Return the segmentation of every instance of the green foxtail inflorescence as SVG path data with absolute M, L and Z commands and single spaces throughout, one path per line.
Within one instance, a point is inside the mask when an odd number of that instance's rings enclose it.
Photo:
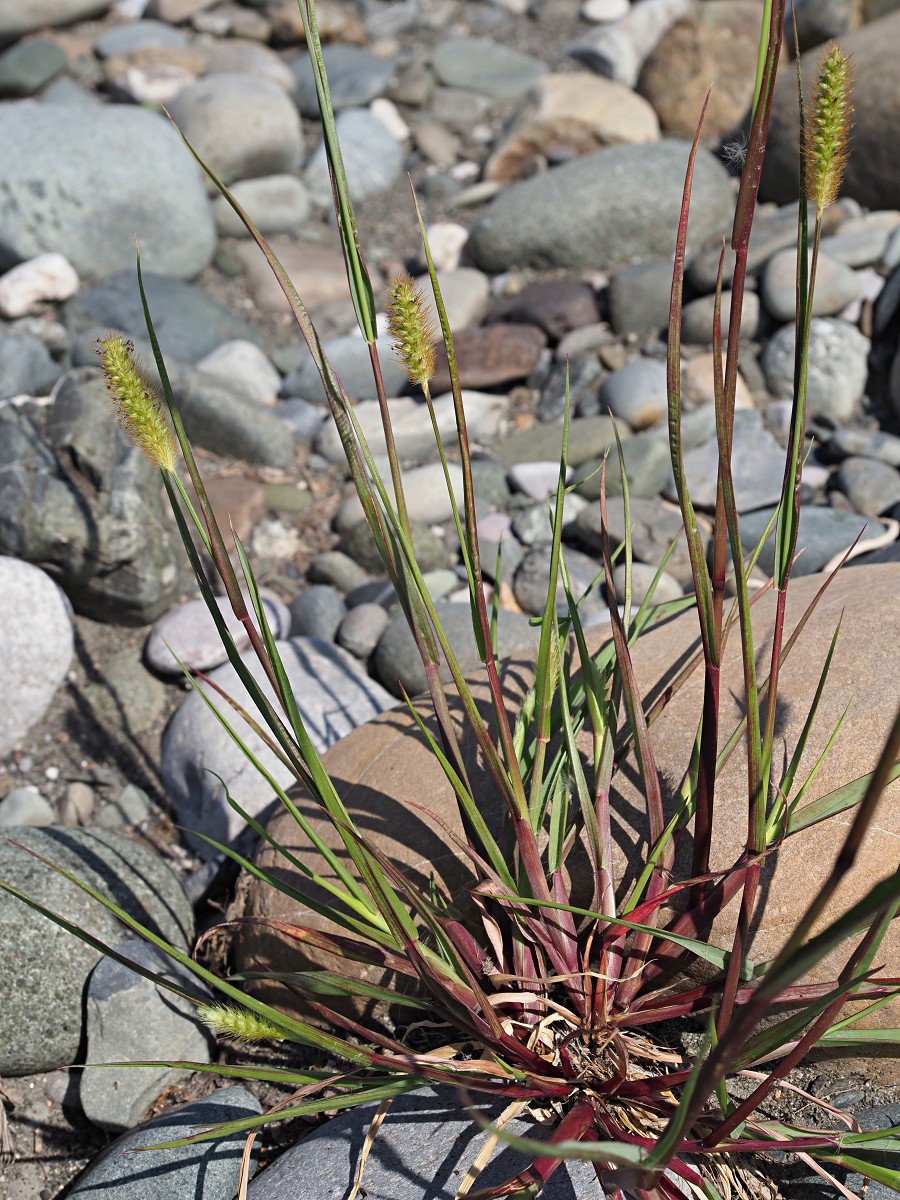
M 270 1021 L 246 1009 L 222 1003 L 197 1006 L 197 1015 L 212 1031 L 218 1037 L 234 1041 L 251 1043 L 266 1040 L 283 1041 L 285 1036 L 281 1030 Z
M 815 203 L 817 212 L 821 212 L 837 198 L 847 157 L 851 114 L 849 60 L 840 46 L 836 42 L 824 52 L 820 61 L 814 106 L 807 119 L 805 134 L 806 150 L 806 197 Z
M 436 334 L 421 291 L 412 278 L 405 274 L 395 274 L 390 281 L 389 327 L 395 350 L 406 368 L 410 381 L 425 389 L 435 370 L 434 342 Z
M 117 334 L 110 333 L 104 339 L 98 339 L 98 354 L 101 360 L 101 366 L 121 424 L 134 442 L 158 468 L 169 471 L 174 469 L 176 458 L 176 447 L 172 432 L 163 414 L 160 399 L 146 375 L 135 352 L 134 344 Z

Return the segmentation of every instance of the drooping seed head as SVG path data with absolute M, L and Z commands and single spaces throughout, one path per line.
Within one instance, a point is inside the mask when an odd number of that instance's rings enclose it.
M 164 416 L 159 397 L 147 377 L 135 353 L 134 344 L 117 334 L 110 334 L 98 341 L 97 352 L 101 361 L 101 367 L 121 424 L 133 441 L 159 469 L 173 470 L 176 459 L 176 447 L 172 432 Z
M 807 119 L 805 133 L 806 165 L 806 198 L 812 200 L 820 213 L 837 198 L 847 157 L 851 114 L 849 61 L 839 44 L 835 43 L 826 49 L 820 60 L 815 102 Z
M 197 1006 L 197 1015 L 212 1031 L 218 1037 L 232 1041 L 247 1042 L 256 1042 L 266 1040 L 283 1041 L 285 1036 L 279 1028 L 265 1018 L 246 1009 L 222 1003 Z
M 424 388 L 435 372 L 435 360 L 434 343 L 436 334 L 421 291 L 409 275 L 397 273 L 390 281 L 389 327 L 393 340 L 394 349 L 406 368 L 410 381 Z

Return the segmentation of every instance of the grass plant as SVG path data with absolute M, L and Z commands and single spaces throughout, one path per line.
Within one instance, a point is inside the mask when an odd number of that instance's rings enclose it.
M 602 477 L 602 572 L 610 602 L 611 637 L 592 653 L 569 580 L 562 538 L 569 417 L 564 418 L 558 486 L 549 510 L 553 544 L 546 605 L 538 624 L 533 684 L 516 711 L 509 710 L 496 648 L 497 599 L 489 605 L 483 583 L 468 435 L 451 334 L 421 216 L 413 197 L 452 383 L 463 484 L 456 524 L 491 714 L 486 720 L 436 613 L 412 545 L 407 502 L 376 350 L 376 304 L 359 241 L 336 132 L 312 0 L 300 0 L 321 111 L 349 289 L 371 358 L 391 476 L 383 480 L 308 314 L 275 254 L 224 186 L 207 170 L 273 266 L 322 380 L 364 513 L 424 663 L 438 736 L 410 709 L 456 796 L 462 834 L 444 829 L 470 870 L 467 904 L 418 888 L 367 839 L 312 746 L 266 621 L 252 569 L 239 538 L 231 562 L 181 422 L 140 285 L 165 405 L 161 408 L 127 345 L 113 336 L 102 344 L 103 367 L 127 426 L 155 457 L 199 585 L 233 665 L 256 704 L 255 726 L 331 823 L 340 855 L 315 832 L 285 788 L 266 778 L 323 860 L 323 876 L 290 858 L 324 900 L 293 888 L 225 845 L 209 844 L 327 921 L 327 929 L 287 928 L 297 942 L 311 938 L 334 958 L 333 970 L 286 975 L 282 982 L 310 1016 L 302 1020 L 256 998 L 243 976 L 219 977 L 145 928 L 87 885 L 73 881 L 219 994 L 214 1005 L 192 994 L 201 1017 L 223 1039 L 299 1044 L 345 1063 L 340 1071 L 253 1066 L 197 1067 L 239 1078 L 277 1079 L 293 1089 L 291 1099 L 270 1113 L 199 1132 L 198 1139 L 374 1101 L 381 1103 L 429 1082 L 457 1088 L 463 1104 L 486 1096 L 506 1104 L 490 1135 L 525 1152 L 531 1164 L 501 1185 L 478 1191 L 474 1168 L 463 1187 L 472 1200 L 533 1200 L 565 1158 L 589 1159 L 610 1200 L 749 1197 L 760 1156 L 772 1150 L 799 1156 L 827 1180 L 844 1167 L 900 1191 L 900 1129 L 868 1134 L 822 1105 L 822 1121 L 808 1129 L 766 1115 L 773 1090 L 816 1045 L 900 1044 L 900 1029 L 862 1029 L 860 1017 L 900 995 L 900 981 L 880 972 L 879 948 L 900 904 L 900 869 L 872 884 L 849 910 L 823 926 L 820 919 L 858 855 L 885 787 L 898 774 L 900 716 L 874 772 L 828 795 L 808 798 L 813 775 L 800 775 L 831 653 L 788 763 L 779 769 L 773 756 L 780 670 L 823 590 L 788 635 L 785 604 L 797 542 L 809 331 L 822 213 L 836 194 L 847 145 L 848 71 L 839 47 L 828 50 L 800 154 L 815 221 L 811 238 L 803 203 L 798 227 L 797 354 L 793 419 L 776 526 L 776 630 L 766 676 L 757 667 L 748 576 L 757 555 L 742 548 L 730 468 L 746 259 L 785 21 L 785 0 L 765 0 L 756 93 L 731 242 L 736 259 L 724 366 L 717 370 L 715 409 L 720 456 L 713 542 L 708 560 L 685 478 L 681 449 L 680 340 L 682 286 L 698 128 L 688 165 L 676 244 L 668 341 L 669 441 L 693 577 L 693 596 L 675 604 L 631 606 L 631 543 L 626 536 L 624 594 L 617 599 Z M 771 962 L 750 961 L 750 922 L 759 911 L 761 865 L 787 840 L 841 813 L 848 828 L 833 871 Z M 701 647 L 664 697 L 650 705 L 639 693 L 632 659 L 636 642 L 653 624 L 690 606 L 698 617 Z M 704 698 L 691 758 L 674 807 L 663 800 L 651 725 L 692 670 L 703 673 Z M 406 278 L 391 282 L 391 327 L 400 354 L 432 414 L 433 334 L 422 297 Z M 647 832 L 642 869 L 620 878 L 613 850 L 616 777 L 630 754 L 641 779 Z M 713 871 L 719 772 L 736 751 L 746 757 L 746 845 L 728 869 Z M 279 701 L 272 704 L 242 662 L 205 577 L 200 552 L 209 554 Z M 720 670 L 727 637 L 741 639 L 744 720 L 732 730 L 720 729 Z M 458 704 L 503 808 L 498 836 L 468 772 L 452 710 Z M 345 1000 L 378 1001 L 401 1013 L 391 1033 L 350 1016 Z M 566 865 L 576 844 L 590 859 L 593 897 L 574 904 Z M 531 1112 L 552 1120 L 545 1140 L 512 1136 L 505 1127 L 511 1116 Z M 425 1051 L 405 1033 L 425 1009 L 440 1029 L 441 1054 Z M 845 946 L 844 968 L 828 983 L 807 983 L 807 972 L 838 946 Z M 379 966 L 403 983 L 391 990 L 360 981 L 355 963 Z M 708 938 L 712 922 L 733 913 L 730 944 L 721 949 Z M 194 505 L 178 475 L 165 410 L 199 504 Z M 116 959 L 118 954 L 23 895 L 22 900 Z M 720 263 L 714 331 L 714 360 L 722 363 Z M 700 1027 L 699 1044 L 688 1053 L 671 1031 Z M 725 583 L 730 550 L 737 600 L 727 609 Z M 219 717 L 248 756 L 227 705 Z M 450 488 L 447 453 L 434 420 L 435 436 Z M 127 966 L 173 990 L 181 989 L 128 961 Z M 627 527 L 630 494 L 620 455 Z

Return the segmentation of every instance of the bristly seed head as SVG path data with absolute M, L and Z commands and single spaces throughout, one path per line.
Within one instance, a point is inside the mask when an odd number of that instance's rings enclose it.
M 266 1040 L 284 1041 L 285 1035 L 279 1028 L 265 1018 L 245 1009 L 222 1003 L 197 1006 L 197 1015 L 212 1031 L 218 1037 L 229 1040 L 243 1042 L 256 1042 Z
M 837 198 L 847 157 L 851 113 L 849 60 L 840 46 L 834 42 L 823 54 L 820 60 L 815 103 L 807 119 L 805 134 L 806 164 L 806 199 L 813 200 L 819 214 Z
M 405 366 L 410 380 L 424 389 L 435 372 L 434 342 L 436 335 L 421 291 L 409 275 L 397 273 L 390 281 L 389 327 L 393 340 L 394 349 Z
M 135 353 L 134 343 L 112 333 L 99 340 L 97 352 L 101 360 L 101 366 L 121 424 L 134 442 L 159 469 L 172 471 L 176 460 L 176 447 L 172 432 L 164 416 L 159 398 L 147 377 Z

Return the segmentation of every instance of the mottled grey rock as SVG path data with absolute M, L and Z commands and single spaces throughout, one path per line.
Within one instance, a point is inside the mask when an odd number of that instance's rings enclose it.
M 784 471 L 784 453 L 770 432 L 758 426 L 759 414 L 753 412 L 757 422 L 735 422 L 732 458 L 732 472 L 736 506 L 739 513 L 774 504 L 780 496 Z M 684 470 L 689 492 L 696 508 L 715 508 L 718 460 L 718 439 L 711 439 L 684 454 Z M 676 500 L 674 480 L 669 480 L 663 494 L 670 500 Z
M 94 1124 L 117 1133 L 137 1126 L 147 1108 L 165 1090 L 189 1075 L 186 1069 L 162 1067 L 102 1067 L 95 1064 L 149 1060 L 183 1060 L 204 1063 L 210 1062 L 210 1036 L 195 1014 L 195 1005 L 189 1000 L 140 975 L 111 958 L 102 958 L 91 974 L 86 993 L 86 1067 L 80 1075 L 79 1096 L 84 1114 Z M 113 948 L 135 963 L 167 979 L 207 1003 L 212 997 L 208 989 L 195 975 L 149 943 L 132 937 L 118 943 Z
M 758 211 L 754 220 L 753 231 L 747 258 L 748 274 L 756 275 L 776 251 L 796 245 L 798 218 L 797 204 L 789 204 L 782 208 Z M 723 235 L 725 239 L 726 249 L 723 266 L 723 287 L 728 290 L 732 284 L 736 254 L 730 249 L 731 223 L 722 225 L 718 235 L 709 239 L 691 258 L 687 265 L 686 279 L 699 293 L 714 294 Z M 814 209 L 809 205 L 810 224 L 814 221 Z
M 390 617 L 382 605 L 370 602 L 358 605 L 346 613 L 338 629 L 336 639 L 339 645 L 359 659 L 366 660 L 374 651 L 389 622 Z
M 54 823 L 54 812 L 48 800 L 31 784 L 12 789 L 0 802 L 0 829 L 13 829 L 17 827 L 48 827 Z
M 623 441 L 622 452 L 630 496 L 647 498 L 658 495 L 672 476 L 671 458 L 666 438 L 655 431 Z M 602 459 L 596 458 L 584 463 L 575 473 L 576 489 L 579 496 L 589 500 L 598 500 L 600 493 L 600 470 Z M 618 495 L 622 493 L 621 477 L 617 453 L 612 451 L 607 463 L 606 482 L 606 492 L 608 496 Z
M 333 641 L 338 627 L 348 611 L 342 595 L 335 587 L 327 584 L 317 584 L 300 593 L 290 604 L 291 623 L 290 634 L 294 637 L 302 636 L 319 638 L 328 641 Z
M 451 565 L 455 557 L 444 539 L 423 522 L 415 519 L 420 510 L 414 490 L 410 489 L 408 493 L 411 519 L 411 530 L 416 558 L 421 570 L 426 571 Z M 341 531 L 340 548 L 356 562 L 368 571 L 375 573 L 384 570 L 383 561 L 366 522 L 359 520 Z
M 847 457 L 841 464 L 836 475 L 837 488 L 850 500 L 857 512 L 870 516 L 875 516 L 885 513 L 900 501 L 900 472 L 889 464 L 865 457 Z
M 793 321 L 796 310 L 796 285 L 797 257 L 796 250 L 786 249 L 777 253 L 766 263 L 761 280 L 761 299 L 766 310 L 776 321 Z M 821 251 L 818 261 L 812 309 L 814 316 L 833 316 L 838 314 L 859 295 L 859 280 L 851 268 Z
M 306 444 L 311 442 L 319 431 L 326 416 L 325 411 L 308 401 L 298 398 L 289 398 L 278 405 L 276 414 L 291 430 L 296 444 Z
M 404 163 L 404 149 L 380 120 L 366 109 L 351 108 L 337 114 L 336 123 L 349 189 L 355 200 L 359 201 L 386 188 L 398 178 Z M 304 174 L 304 180 L 314 200 L 323 205 L 331 206 L 332 195 L 324 143 L 320 143 L 310 160 Z
M 423 525 L 443 522 L 452 518 L 454 505 L 448 492 L 443 470 L 438 461 L 404 471 L 403 483 L 411 519 Z M 341 504 L 334 526 L 341 532 L 364 520 L 364 514 L 355 492 Z M 460 466 L 452 461 L 449 465 L 449 476 L 457 509 L 461 511 L 463 502 L 462 473 Z M 386 472 L 382 475 L 388 487 L 389 495 L 394 495 Z
M 198 369 L 246 395 L 250 399 L 263 406 L 273 407 L 276 403 L 282 377 L 266 354 L 253 342 L 238 339 L 224 343 L 196 363 Z
M 635 497 L 631 500 L 630 511 L 633 555 L 635 559 L 656 567 L 660 562 L 671 541 L 679 537 L 667 566 L 667 571 L 685 586 L 691 581 L 690 563 L 683 534 L 681 514 L 660 501 Z M 596 503 L 588 506 L 577 515 L 574 531 L 582 544 L 599 556 L 601 545 L 600 505 Z M 621 497 L 611 496 L 607 503 L 608 528 L 611 552 L 625 541 L 624 503 Z
M 182 666 L 194 671 L 207 671 L 227 661 L 227 654 L 214 620 L 202 597 L 181 604 L 165 613 L 154 625 L 148 636 L 144 652 L 147 662 L 154 670 L 166 675 L 182 676 Z M 276 639 L 288 636 L 290 629 L 290 615 L 284 604 L 269 595 L 262 598 L 269 626 Z M 243 651 L 251 644 L 244 625 L 235 616 L 228 597 L 217 597 L 217 605 L 238 650 Z M 248 611 L 252 613 L 252 605 L 246 597 Z
M 0 55 L 0 97 L 11 98 L 31 96 L 47 83 L 66 66 L 66 56 L 56 43 L 39 38 L 28 42 L 22 42 Z
M 792 573 L 797 576 L 813 574 L 821 570 L 838 554 L 848 549 L 864 529 L 863 540 L 868 540 L 884 532 L 883 526 L 871 519 L 858 514 L 821 506 L 802 506 L 797 546 L 798 555 Z M 772 508 L 745 514 L 740 519 L 740 533 L 745 555 L 754 549 L 772 514 Z M 757 564 L 763 572 L 771 573 L 774 568 L 774 529 L 762 550 Z
M 139 236 L 144 262 L 158 272 L 190 279 L 210 263 L 217 242 L 211 211 L 199 170 L 165 118 L 130 105 L 82 106 L 43 105 L 19 102 L 0 107 L 0 159 L 6 163 L 0 209 L 0 271 L 50 250 L 64 254 L 82 278 L 99 278 L 134 264 L 134 234 Z
M 426 1088 L 396 1098 L 373 1144 L 362 1182 L 370 1200 L 452 1200 L 486 1135 L 475 1128 L 451 1088 Z M 378 1106 L 371 1104 L 343 1113 L 297 1143 L 253 1182 L 248 1190 L 248 1200 L 280 1200 L 289 1195 L 294 1200 L 343 1200 L 353 1182 L 365 1138 Z M 543 1200 L 603 1200 L 604 1196 L 591 1163 L 571 1161 L 553 1173 L 542 1193 Z M 526 1158 L 507 1147 L 497 1152 L 478 1178 L 480 1187 L 495 1186 L 528 1165 Z M 506 1126 L 511 1133 L 542 1138 L 544 1131 L 519 1118 Z M 498 1117 L 503 1106 L 477 1104 L 491 1120 Z
M 536 412 L 539 421 L 544 422 L 554 421 L 561 417 L 565 410 L 567 379 L 570 413 L 582 417 L 596 414 L 599 410 L 598 391 L 604 373 L 595 355 L 580 354 L 552 363 L 542 384 Z M 540 365 L 535 373 L 542 371 Z
M 238 180 L 228 189 L 260 231 L 267 236 L 277 233 L 297 234 L 310 213 L 310 200 L 302 181 L 290 174 L 276 174 L 258 178 Z M 217 229 L 221 236 L 247 238 L 252 236 L 226 199 L 220 195 L 213 200 L 212 206 Z
M 171 1111 L 128 1132 L 114 1142 L 77 1180 L 69 1194 L 75 1200 L 97 1200 L 114 1194 L 118 1200 L 171 1200 L 172 1196 L 200 1197 L 204 1200 L 232 1200 L 238 1190 L 241 1160 L 246 1134 L 242 1132 L 173 1149 L 157 1150 L 143 1148 L 185 1137 L 218 1123 L 256 1116 L 263 1110 L 258 1100 L 242 1086 L 228 1086 L 217 1090 L 207 1097 Z M 251 1158 L 251 1174 L 256 1172 L 256 1160 Z
M 164 356 L 190 363 L 198 361 L 223 343 L 232 340 L 247 340 L 259 345 L 261 335 L 249 322 L 233 315 L 222 305 L 213 300 L 202 291 L 176 278 L 144 270 L 143 282 L 155 330 Z M 144 342 L 148 335 L 138 287 L 136 271 L 132 267 L 110 276 L 97 286 L 83 290 L 64 305 L 62 312 L 63 320 L 74 336 L 99 327 L 121 331 L 133 339 Z M 151 359 L 143 364 L 152 371 Z
M 199 694 L 190 694 L 170 721 L 163 740 L 161 762 L 162 776 L 180 824 L 192 831 L 197 830 L 223 843 L 229 843 L 245 828 L 242 819 L 227 805 L 221 780 L 244 810 L 256 817 L 275 801 L 270 785 L 259 775 L 232 741 Z M 367 677 L 348 653 L 319 639 L 300 638 L 277 643 L 301 715 L 314 746 L 321 753 L 351 729 L 390 707 L 394 702 L 379 685 Z M 259 737 L 226 706 L 225 711 L 249 746 L 282 787 L 294 781 L 292 773 L 265 746 Z M 252 713 L 252 701 L 229 662 L 217 668 L 208 677 Z M 248 651 L 241 658 L 270 700 L 275 700 L 255 653 Z M 208 857 L 215 851 L 190 833 L 187 838 L 201 856 Z
M 0 335 L 0 399 L 6 399 L 21 395 L 41 396 L 49 394 L 53 386 L 61 376 L 63 370 L 53 359 L 44 344 L 36 337 L 26 333 L 10 335 Z
M 323 47 L 323 55 L 332 103 L 336 112 L 349 107 L 363 107 L 375 98 L 384 94 L 392 77 L 394 66 L 391 60 L 376 55 L 361 47 L 337 43 Z M 314 77 L 309 57 L 304 51 L 289 63 L 295 81 L 294 98 L 303 117 L 319 118 L 319 112 Z
M 82 988 L 100 953 L 4 892 L 0 892 L 0 1072 L 7 1075 L 29 1074 L 70 1064 L 77 1054 L 82 1032 Z M 166 864 L 149 848 L 111 830 L 50 828 L 17 830 L 16 841 L 78 877 L 115 901 L 132 916 L 184 951 L 193 936 L 193 914 L 179 881 Z M 0 838 L 0 878 L 108 944 L 120 941 L 122 926 L 105 908 L 30 854 Z M 44 1014 L 39 1022 L 33 1018 L 37 1011 Z
M 377 395 L 372 372 L 371 360 L 367 344 L 358 334 L 348 334 L 325 341 L 324 350 L 348 397 L 360 400 L 375 400 Z M 326 403 L 326 394 L 312 357 L 306 353 L 300 366 L 290 372 L 283 381 L 281 394 L 301 397 L 322 404 Z M 382 336 L 377 342 L 386 395 L 390 397 L 397 396 L 407 386 L 407 373 L 393 353 L 390 338 Z M 324 431 L 333 424 L 329 421 L 322 431 L 322 438 L 331 437 Z
M 379 642 L 374 655 L 373 668 L 378 678 L 393 695 L 402 696 L 401 685 L 411 697 L 427 690 L 427 679 L 416 644 L 402 613 L 398 612 L 391 620 Z M 435 608 L 464 672 L 474 671 L 479 664 L 472 627 L 471 609 L 468 603 L 437 601 Z M 498 642 L 501 655 L 510 654 L 517 650 L 532 649 L 537 643 L 537 633 L 531 629 L 526 618 L 520 614 L 501 608 L 498 623 Z M 452 678 L 446 663 L 441 663 L 441 678 L 449 684 Z
M 823 415 L 838 423 L 848 420 L 864 392 L 868 373 L 867 364 L 870 342 L 853 325 L 835 318 L 813 318 L 810 331 L 807 401 L 809 415 Z M 766 345 L 760 359 L 769 391 L 778 398 L 789 399 L 793 394 L 795 327 L 788 324 L 779 329 Z
M 543 613 L 547 598 L 550 576 L 550 546 L 545 544 L 535 547 L 525 554 L 512 579 L 513 592 L 518 603 L 525 612 L 536 616 Z M 566 564 L 573 594 L 576 600 L 594 583 L 593 587 L 580 609 L 584 621 L 598 616 L 606 607 L 601 590 L 603 567 L 599 558 L 592 558 L 578 550 L 566 549 Z M 569 611 L 561 579 L 557 584 L 556 601 L 557 610 L 561 615 Z
M 511 486 L 517 491 L 533 499 L 542 500 L 556 492 L 559 476 L 559 462 L 526 462 L 515 464 L 510 468 L 508 479 Z M 567 474 L 571 475 L 571 467 Z
M 207 76 L 179 92 L 169 105 L 172 116 L 203 161 L 225 184 L 252 177 L 275 175 L 294 171 L 300 166 L 303 154 L 301 121 L 295 105 L 279 85 L 268 79 L 238 74 L 216 74 Z
M 160 474 L 111 419 L 107 392 L 100 373 L 88 367 L 69 374 L 59 390 L 46 422 L 46 437 L 22 410 L 0 408 L 0 552 L 23 558 L 48 570 L 65 590 L 77 611 L 96 619 L 123 624 L 145 624 L 155 619 L 170 603 L 177 580 L 174 531 L 164 515 Z
M 618 269 L 610 280 L 608 292 L 611 326 L 619 335 L 631 333 L 644 334 L 660 330 L 668 326 L 673 272 L 672 261 L 670 257 L 629 264 Z
M 626 422 L 634 430 L 643 429 L 665 418 L 668 409 L 667 390 L 667 371 L 665 363 L 654 359 L 641 358 L 624 366 L 607 376 L 600 388 L 599 399 L 602 412 L 610 411 L 613 417 Z
M 793 0 L 788 12 L 789 21 L 791 7 L 796 19 L 797 35 L 801 53 L 811 48 L 819 46 L 830 39 L 840 37 L 846 33 L 856 12 L 857 6 L 853 0 Z
M 547 68 L 540 60 L 487 38 L 452 36 L 438 43 L 433 53 L 432 67 L 440 82 L 447 86 L 478 92 L 497 100 L 510 101 L 522 98 Z
M 471 233 L 466 249 L 476 266 L 495 273 L 511 266 L 607 268 L 637 257 L 662 256 L 673 251 L 689 145 L 675 138 L 657 143 L 611 147 L 550 170 L 546 174 L 509 186 L 497 197 Z M 733 202 L 727 171 L 712 155 L 701 151 L 697 159 L 690 231 L 691 244 L 697 245 L 729 222 Z

